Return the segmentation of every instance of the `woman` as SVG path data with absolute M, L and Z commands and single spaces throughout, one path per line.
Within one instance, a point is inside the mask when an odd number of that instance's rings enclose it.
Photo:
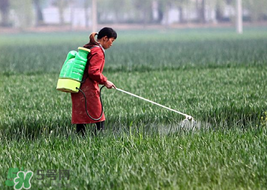
M 96 123 L 96 130 L 103 130 L 104 128 L 105 117 L 104 113 L 101 117 L 102 108 L 100 99 L 100 95 L 99 84 L 106 86 L 109 89 L 116 88 L 114 84 L 110 81 L 102 74 L 105 62 L 105 50 L 111 47 L 113 42 L 117 37 L 117 33 L 111 28 L 105 27 L 97 33 L 92 33 L 89 38 L 90 39 L 89 43 L 84 45 L 84 47 L 90 49 L 91 51 L 88 55 L 87 65 L 84 72 L 83 81 L 80 88 L 81 88 L 82 92 L 76 93 L 71 93 L 72 103 L 72 124 L 76 124 L 76 132 L 85 135 L 85 128 L 86 124 L 91 123 Z M 89 117 L 88 114 L 93 118 L 101 118 L 98 120 L 94 120 Z M 97 34 L 97 41 L 94 39 Z M 87 112 L 85 111 L 87 106 Z M 86 106 L 84 105 L 86 101 Z

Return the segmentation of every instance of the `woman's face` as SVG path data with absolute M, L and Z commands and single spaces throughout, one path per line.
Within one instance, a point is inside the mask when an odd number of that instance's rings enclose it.
M 106 49 L 110 48 L 115 40 L 113 37 L 109 38 L 106 36 L 104 37 L 103 38 L 103 43 L 101 44 L 104 49 Z

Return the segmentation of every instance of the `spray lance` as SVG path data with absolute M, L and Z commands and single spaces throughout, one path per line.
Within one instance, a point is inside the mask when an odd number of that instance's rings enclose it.
M 194 118 L 191 116 L 181 112 L 168 107 L 163 105 L 150 100 L 134 94 L 118 88 L 115 89 L 117 90 L 124 93 L 140 99 L 148 102 L 161 107 L 173 112 L 177 113 L 181 115 L 185 116 L 185 121 L 190 121 L 194 122 Z
M 90 49 L 79 47 L 78 52 L 73 50 L 69 52 L 65 61 L 62 67 L 59 77 L 56 89 L 63 92 L 74 93 L 78 93 L 80 90 L 83 95 L 85 99 L 85 106 L 87 115 L 92 119 L 96 121 L 100 120 L 103 114 L 103 106 L 101 96 L 101 92 L 104 86 L 101 87 L 100 92 L 100 100 L 102 109 L 101 114 L 99 118 L 95 118 L 91 117 L 87 111 L 87 108 L 86 97 L 84 93 L 80 88 L 82 81 L 83 76 L 87 61 L 87 57 L 90 52 Z M 134 94 L 126 91 L 119 88 L 116 88 L 116 90 L 140 99 L 153 104 L 159 106 L 168 110 L 179 114 L 185 116 L 185 120 L 183 121 L 190 121 L 194 122 L 194 120 L 192 116 L 186 114 L 168 107 L 155 102 Z

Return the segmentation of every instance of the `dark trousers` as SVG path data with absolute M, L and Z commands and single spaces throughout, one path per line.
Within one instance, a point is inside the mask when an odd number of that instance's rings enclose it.
M 85 130 L 86 124 L 77 124 L 76 127 L 76 131 L 77 133 L 82 135 L 83 137 L 85 134 Z M 104 122 L 106 121 L 104 121 L 95 123 L 96 125 L 96 126 L 93 133 L 95 136 L 97 133 L 97 131 L 103 131 L 104 129 Z

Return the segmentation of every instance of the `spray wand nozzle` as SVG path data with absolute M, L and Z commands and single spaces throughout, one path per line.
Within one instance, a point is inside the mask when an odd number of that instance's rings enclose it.
M 194 121 L 194 118 L 192 116 L 188 115 L 184 116 L 187 117 L 185 119 L 189 121 Z

